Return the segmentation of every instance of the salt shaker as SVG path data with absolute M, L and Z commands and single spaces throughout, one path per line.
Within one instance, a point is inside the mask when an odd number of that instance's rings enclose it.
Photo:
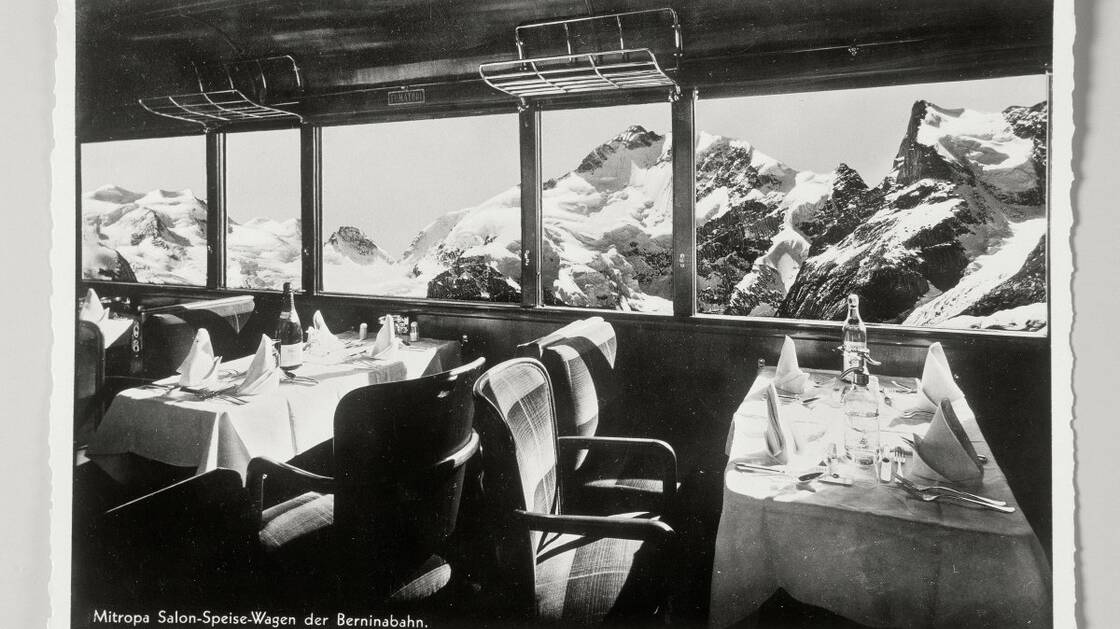
M 368 324 L 364 322 L 360 324 L 358 332 L 358 340 L 365 340 L 368 335 Z

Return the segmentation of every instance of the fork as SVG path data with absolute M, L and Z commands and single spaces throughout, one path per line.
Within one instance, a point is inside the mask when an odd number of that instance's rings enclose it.
M 987 503 L 993 506 L 1002 507 L 1007 507 L 1007 502 L 993 499 L 945 486 L 925 486 L 919 485 L 901 476 L 896 476 L 896 479 L 900 484 L 923 494 L 940 492 L 957 496 L 976 501 Z
M 933 411 L 917 408 L 909 408 L 899 413 L 899 417 L 906 419 L 922 416 L 933 416 Z
M 938 493 L 925 493 L 916 491 L 904 485 L 899 484 L 908 494 L 925 502 L 933 502 L 943 500 L 955 501 L 997 511 L 1003 513 L 1015 513 L 1015 508 L 1007 506 L 1001 506 L 968 498 L 961 496 Z

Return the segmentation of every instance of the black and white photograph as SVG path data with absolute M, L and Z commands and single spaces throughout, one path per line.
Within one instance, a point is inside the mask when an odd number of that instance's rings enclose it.
M 59 5 L 52 204 L 53 342 L 52 451 L 52 622 L 71 627 L 506 627 L 597 624 L 768 629 L 891 627 L 1074 627 L 1072 360 L 1073 6 L 1069 0 L 647 0 L 167 0 L 77 0 Z

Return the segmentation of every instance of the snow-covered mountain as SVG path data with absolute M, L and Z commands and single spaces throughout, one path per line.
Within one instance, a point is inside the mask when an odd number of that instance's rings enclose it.
M 944 109 L 920 100 L 914 106 L 891 173 L 873 188 L 844 163 L 826 174 L 798 170 L 762 153 L 745 141 L 701 133 L 697 147 L 697 265 L 700 308 L 704 312 L 814 319 L 841 319 L 847 294 L 859 293 L 865 320 L 919 325 L 1039 330 L 1046 326 L 1046 104 L 994 113 Z M 671 312 L 671 138 L 634 125 L 591 151 L 573 171 L 543 183 L 542 286 L 548 304 L 661 312 Z M 331 291 L 497 301 L 520 300 L 520 189 L 515 186 L 477 205 L 449 211 L 421 230 L 401 257 L 395 260 L 356 227 L 340 226 L 324 242 L 324 285 Z M 84 196 L 86 277 L 202 283 L 205 270 L 205 205 L 188 191 L 141 194 L 107 186 Z M 299 277 L 299 222 L 256 219 L 229 227 L 230 276 L 251 287 L 276 286 L 282 278 Z

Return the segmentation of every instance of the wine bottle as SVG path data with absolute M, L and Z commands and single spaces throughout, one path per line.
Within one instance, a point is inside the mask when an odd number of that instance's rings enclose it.
M 859 310 L 859 295 L 851 294 L 848 298 L 848 312 L 843 328 L 842 344 L 843 358 L 842 371 L 862 365 L 860 354 L 866 354 L 868 350 L 867 339 L 867 329 L 861 318 Z
M 303 341 L 303 333 L 298 315 L 294 303 L 294 296 L 290 282 L 283 283 L 282 304 L 276 331 L 276 339 L 279 344 L 279 366 L 284 369 L 294 369 L 302 365 Z

